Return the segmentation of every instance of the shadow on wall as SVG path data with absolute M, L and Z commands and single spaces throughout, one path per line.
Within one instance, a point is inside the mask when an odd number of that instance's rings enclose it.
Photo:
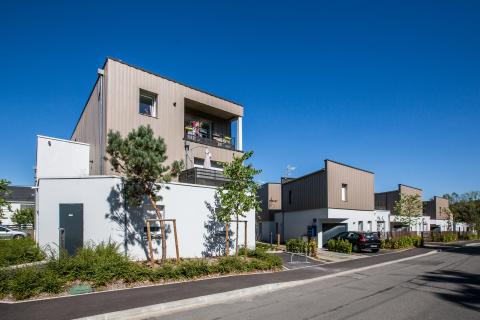
M 213 205 L 205 200 L 205 205 L 209 211 L 208 220 L 204 223 L 204 227 L 206 231 L 203 237 L 204 239 L 204 251 L 201 252 L 204 257 L 221 256 L 225 255 L 226 251 L 226 236 L 225 223 L 218 220 L 216 214 L 220 207 L 219 200 L 216 194 Z M 230 252 L 232 252 L 234 245 L 233 237 L 235 233 L 229 227 L 230 248 Z
M 116 229 L 124 240 L 123 245 L 124 251 L 127 255 L 129 251 L 129 246 L 133 248 L 137 246 L 141 248 L 144 254 L 144 258 L 148 259 L 148 245 L 145 219 L 155 219 L 156 215 L 154 209 L 148 210 L 145 206 L 141 207 L 130 207 L 126 204 L 122 195 L 122 189 L 120 185 L 116 185 L 114 188 L 113 186 L 107 200 L 111 210 L 105 214 L 105 218 L 113 222 L 117 225 Z M 154 256 L 157 256 L 161 250 L 161 239 L 159 227 L 154 224 L 151 227 Z M 167 223 L 165 232 L 167 240 L 171 232 L 171 226 Z

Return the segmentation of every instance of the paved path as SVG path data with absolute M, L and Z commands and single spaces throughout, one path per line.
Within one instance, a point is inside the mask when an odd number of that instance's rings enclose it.
M 303 319 L 307 320 L 320 319 L 387 319 L 391 320 L 404 319 L 480 319 L 480 247 L 476 245 L 463 245 L 449 245 L 446 251 L 412 260 L 405 261 L 348 275 L 324 280 L 259 296 L 252 296 L 244 299 L 176 313 L 164 316 L 158 319 L 226 319 L 230 320 L 259 319 L 283 319 L 288 320 Z M 359 259 L 363 262 L 371 259 Z
M 184 299 L 261 285 L 265 284 L 307 279 L 342 271 L 366 266 L 416 255 L 430 251 L 432 249 L 419 248 L 403 252 L 375 255 L 368 258 L 323 265 L 313 264 L 309 267 L 280 272 L 228 277 L 167 285 L 91 294 L 39 301 L 35 301 L 12 304 L 0 304 L 0 313 L 3 319 L 69 319 L 128 309 Z

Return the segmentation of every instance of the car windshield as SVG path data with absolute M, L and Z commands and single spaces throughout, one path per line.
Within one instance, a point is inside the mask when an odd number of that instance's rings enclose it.
M 378 234 L 376 233 L 365 233 L 364 235 L 366 239 L 371 240 L 378 240 Z

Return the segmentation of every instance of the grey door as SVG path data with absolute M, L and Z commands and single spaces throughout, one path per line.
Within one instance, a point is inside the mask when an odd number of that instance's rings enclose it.
M 73 255 L 78 248 L 83 246 L 83 204 L 59 204 L 60 236 L 60 246 L 64 248 L 68 253 L 68 254 Z

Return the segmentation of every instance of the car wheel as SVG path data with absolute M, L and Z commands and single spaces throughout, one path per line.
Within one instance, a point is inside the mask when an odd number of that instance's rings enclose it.
M 16 235 L 12 237 L 14 238 L 12 239 L 19 239 L 24 237 L 20 235 Z
M 375 253 L 379 252 L 379 249 L 373 249 L 371 250 L 374 254 Z
M 359 252 L 360 251 L 358 245 L 354 244 L 356 245 L 353 245 L 352 251 L 355 252 Z

